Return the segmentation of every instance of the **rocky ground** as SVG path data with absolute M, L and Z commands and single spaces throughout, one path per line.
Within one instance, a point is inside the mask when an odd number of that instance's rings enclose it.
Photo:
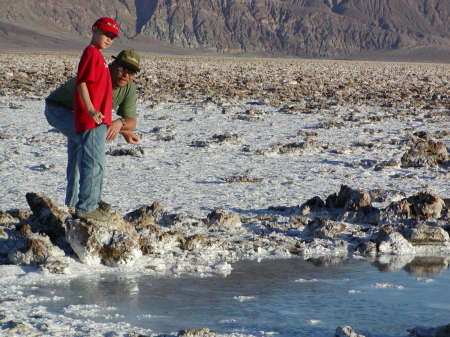
M 440 108 L 448 109 L 450 105 L 448 74 L 450 65 L 446 64 L 377 63 L 369 62 L 303 60 L 289 59 L 257 59 L 173 57 L 148 57 L 143 60 L 142 70 L 135 80 L 137 84 L 139 96 L 145 104 L 162 104 L 167 102 L 208 103 L 222 105 L 228 103 L 249 100 L 278 106 L 280 110 L 292 113 L 316 113 L 334 106 L 348 104 L 378 106 L 388 108 L 408 109 L 408 115 L 415 114 L 419 118 L 431 118 L 425 112 Z M 0 95 L 5 96 L 13 95 L 21 97 L 44 96 L 68 78 L 74 76 L 79 59 L 79 55 L 21 55 L 6 53 L 1 55 L 0 76 L 5 79 L 0 89 Z
M 364 258 L 377 263 L 380 268 L 391 271 L 406 268 L 419 275 L 430 273 L 435 269 L 448 268 L 450 257 L 450 221 L 449 200 L 430 193 L 422 193 L 404 198 L 393 191 L 371 191 L 357 190 L 342 185 L 338 192 L 329 196 L 326 200 L 316 197 L 297 207 L 271 207 L 272 214 L 245 217 L 224 209 L 215 209 L 205 218 L 196 218 L 168 212 L 158 203 L 142 207 L 123 216 L 117 213 L 111 213 L 110 221 L 103 223 L 75 218 L 73 210 L 56 205 L 45 195 L 30 192 L 26 197 L 31 209 L 2 211 L 0 220 L 1 262 L 34 266 L 51 273 L 65 273 L 71 259 L 78 259 L 83 263 L 117 266 L 134 263 L 143 256 L 150 257 L 145 267 L 158 273 L 207 275 L 213 273 L 228 274 L 231 270 L 231 264 L 239 260 L 299 256 L 320 265 L 335 264 L 349 258 Z M 434 329 L 416 328 L 410 331 L 411 336 L 438 337 L 448 336 L 448 326 Z M 180 336 L 215 336 L 208 330 L 180 332 Z M 372 207 L 372 200 L 398 198 L 384 208 Z M 350 327 L 339 327 L 335 336 L 359 336 Z M 433 256 L 432 262 L 426 259 L 414 259 L 418 256 Z
M 420 273 L 429 268 L 448 268 L 450 257 L 450 195 L 424 191 L 408 194 L 403 191 L 380 188 L 370 189 L 341 185 L 339 189 L 325 198 L 311 194 L 306 202 L 298 205 L 273 205 L 258 214 L 238 214 L 227 209 L 217 208 L 204 217 L 192 216 L 168 210 L 157 201 L 123 214 L 113 211 L 107 224 L 76 218 L 73 210 L 57 204 L 44 194 L 32 192 L 25 194 L 29 208 L 4 209 L 0 214 L 0 264 L 30 265 L 51 273 L 66 273 L 70 260 L 77 259 L 83 263 L 122 266 L 149 256 L 147 268 L 155 272 L 173 275 L 188 273 L 203 276 L 219 273 L 225 275 L 231 271 L 231 264 L 239 260 L 290 257 L 298 257 L 322 264 L 331 264 L 350 258 L 373 260 L 388 271 L 408 266 Z M 398 146 L 401 154 L 397 159 L 360 161 L 358 165 L 374 171 L 388 170 L 392 168 L 431 169 L 436 182 L 445 182 L 449 179 L 450 90 L 448 65 L 360 63 L 326 61 L 175 58 L 145 58 L 142 71 L 136 79 L 141 104 L 153 109 L 172 103 L 191 104 L 206 107 L 214 106 L 225 115 L 251 123 L 264 119 L 264 114 L 258 109 L 237 111 L 233 104 L 249 100 L 256 106 L 274 106 L 280 114 L 317 114 L 337 106 L 352 107 L 353 113 L 322 121 L 313 128 L 300 130 L 298 136 L 303 140 L 279 144 L 253 151 L 255 156 L 300 155 L 313 152 L 330 151 L 336 155 L 348 153 L 360 148 L 383 151 L 383 146 Z M 0 54 L 0 75 L 4 80 L 0 92 L 0 96 L 17 97 L 16 103 L 9 103 L 8 109 L 21 109 L 20 98 L 40 100 L 59 84 L 74 74 L 77 56 Z M 359 126 L 385 119 L 417 120 L 443 126 L 431 132 L 406 130 L 402 138 L 384 137 L 381 141 L 353 144 L 351 148 L 342 148 L 316 142 L 315 138 L 321 129 L 340 128 L 349 122 Z M 217 134 L 209 139 L 191 142 L 192 151 L 200 148 L 242 141 L 240 134 Z M 432 337 L 450 336 L 448 326 L 433 329 L 417 328 L 410 331 L 411 336 Z M 261 183 L 265 178 L 248 174 L 222 177 L 227 184 Z M 112 149 L 108 154 L 140 156 L 139 149 Z M 380 107 L 379 114 L 359 114 L 359 107 L 364 105 Z M 211 336 L 215 334 L 206 330 L 180 332 L 180 336 Z M 339 327 L 335 336 L 359 336 L 349 327 Z M 153 130 L 161 142 L 171 141 L 161 128 Z M 421 263 L 415 256 L 436 256 L 433 264 Z M 1 130 L 0 139 L 9 139 L 8 130 Z M 242 152 L 250 152 L 252 148 L 243 146 Z M 367 133 L 377 133 L 376 129 L 367 129 Z

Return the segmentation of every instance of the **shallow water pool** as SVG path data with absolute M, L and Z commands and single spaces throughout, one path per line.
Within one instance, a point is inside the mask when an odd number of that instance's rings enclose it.
M 65 299 L 55 302 L 43 303 L 49 311 L 75 316 L 90 315 L 89 319 L 101 321 L 124 321 L 136 326 L 148 328 L 159 333 L 175 333 L 182 329 L 207 327 L 216 332 L 227 333 L 237 332 L 256 335 L 331 337 L 338 325 L 351 325 L 356 331 L 374 336 L 407 336 L 407 329 L 420 325 L 433 327 L 450 323 L 450 272 L 445 258 L 415 258 L 399 270 L 391 271 L 394 267 L 388 264 L 347 261 L 320 260 L 306 261 L 297 259 L 256 262 L 242 262 L 235 265 L 232 273 L 227 277 L 196 278 L 192 277 L 171 279 L 146 276 L 131 279 L 121 275 L 103 275 L 100 279 L 82 278 L 74 279 L 66 286 L 38 287 L 32 292 L 39 296 L 59 296 Z M 93 306 L 99 310 L 89 311 Z

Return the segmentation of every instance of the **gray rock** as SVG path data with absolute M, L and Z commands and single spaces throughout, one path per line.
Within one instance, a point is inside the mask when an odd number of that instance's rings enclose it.
M 448 244 L 450 240 L 449 235 L 444 229 L 440 227 L 424 225 L 423 224 L 416 227 L 408 229 L 404 234 L 407 239 L 412 243 L 416 245 L 439 244 Z
M 436 167 L 445 163 L 449 160 L 449 157 L 446 145 L 443 141 L 425 140 L 417 137 L 414 141 L 410 149 L 402 156 L 401 161 L 401 166 L 404 168 L 413 167 Z
M 291 143 L 283 145 L 282 145 L 278 148 L 278 152 L 281 154 L 300 154 L 312 152 L 317 151 L 321 149 L 321 146 L 317 141 L 311 140 L 308 141 L 299 143 Z
M 200 234 L 196 234 L 194 235 L 189 237 L 182 243 L 181 248 L 184 250 L 193 251 L 202 247 L 207 243 L 206 237 Z
M 342 232 L 346 230 L 347 226 L 343 223 L 334 221 L 326 218 L 321 217 L 317 217 L 306 226 L 306 231 L 311 235 L 318 238 L 335 238 L 339 236 Z
M 408 198 L 408 200 L 412 205 L 412 214 L 415 216 L 422 217 L 427 220 L 434 219 L 438 219 L 441 217 L 443 209 L 445 208 L 445 203 L 442 197 L 438 195 L 432 193 L 426 192 L 421 192 L 414 196 Z
M 328 197 L 326 201 L 327 207 L 338 208 L 343 208 L 344 210 L 348 210 L 355 211 L 362 208 L 371 206 L 371 198 L 368 192 L 360 189 L 353 189 L 346 185 L 341 185 L 338 195 L 333 194 Z
M 144 149 L 140 146 L 134 146 L 130 147 L 130 146 L 125 147 L 119 146 L 115 146 L 117 147 L 111 147 L 106 153 L 112 156 L 126 156 L 143 157 L 145 153 Z
M 411 337 L 450 337 L 450 324 L 449 324 L 435 328 L 417 327 L 412 329 L 408 331 Z
M 21 264 L 41 266 L 64 257 L 65 255 L 64 251 L 57 247 L 52 244 L 48 236 L 42 234 L 30 233 L 32 232 L 26 234 L 26 247 L 9 252 L 8 257 L 11 263 L 16 264 Z
M 405 198 L 406 194 L 402 192 L 394 190 L 380 189 L 373 189 L 368 192 L 373 202 L 383 203 L 386 202 L 393 202 L 398 201 Z
M 209 227 L 213 226 L 221 228 L 231 228 L 237 226 L 241 224 L 241 220 L 238 214 L 237 214 L 233 212 L 221 209 L 216 209 L 207 215 L 207 220 Z
M 181 330 L 178 332 L 177 337 L 212 337 L 216 335 L 216 334 L 212 332 L 207 328 L 202 328 L 204 329 L 194 330 L 196 329 Z
M 149 206 L 143 206 L 131 212 L 127 213 L 124 217 L 126 220 L 134 223 L 136 227 L 141 228 L 148 228 L 153 227 L 153 230 L 157 230 L 155 226 L 157 219 L 161 218 L 161 216 L 164 211 L 163 206 L 158 202 L 154 202 Z
M 442 218 L 444 212 L 443 211 L 446 207 L 445 201 L 441 196 L 427 192 L 421 192 L 416 195 L 392 203 L 387 207 L 381 211 L 380 220 L 386 222 L 390 220 L 406 220 L 410 219 L 421 220 L 430 220 Z
M 27 245 L 26 238 L 18 231 L 14 229 L 0 226 L 0 254 L 7 255 L 12 252 L 25 249 Z
M 80 219 L 67 221 L 68 227 L 66 238 L 75 253 L 83 263 L 92 264 L 97 264 L 102 263 L 106 265 L 114 266 L 124 264 L 131 264 L 142 255 L 140 247 L 140 237 L 133 225 L 118 215 L 113 213 L 107 223 L 92 221 L 85 221 Z
M 403 235 L 397 232 L 392 232 L 385 237 L 378 245 L 378 250 L 379 254 L 405 255 L 411 255 L 415 254 L 415 250 L 411 243 L 406 240 Z
M 26 196 L 27 201 L 33 214 L 33 220 L 31 223 L 31 231 L 38 233 L 44 233 L 48 235 L 52 241 L 56 241 L 59 237 L 64 237 L 66 232 L 66 227 L 65 220 L 71 216 L 70 212 L 65 211 L 58 207 L 45 195 L 41 193 L 27 193 Z
M 306 215 L 312 212 L 316 212 L 322 210 L 325 206 L 325 202 L 318 196 L 317 196 L 308 200 L 300 206 L 300 212 L 302 215 Z
M 375 242 L 371 241 L 364 241 L 359 244 L 356 249 L 362 256 L 371 257 L 373 257 L 377 255 L 377 245 Z
M 335 337 L 366 337 L 363 335 L 357 334 L 353 329 L 352 327 L 348 326 L 340 326 L 336 328 Z

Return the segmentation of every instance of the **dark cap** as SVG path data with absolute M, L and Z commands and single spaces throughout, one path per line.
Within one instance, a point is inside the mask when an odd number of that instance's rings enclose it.
M 140 71 L 140 55 L 135 51 L 130 49 L 128 50 L 123 50 L 116 56 L 112 56 L 115 60 L 127 67 L 131 69 L 136 71 Z

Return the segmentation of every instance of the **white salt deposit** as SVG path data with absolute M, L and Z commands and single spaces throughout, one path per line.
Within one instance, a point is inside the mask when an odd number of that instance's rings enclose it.
M 402 120 L 386 113 L 386 108 L 364 106 L 335 106 L 321 113 L 303 114 L 286 114 L 277 112 L 278 108 L 264 105 L 258 107 L 258 122 L 235 119 L 215 105 L 196 106 L 173 103 L 160 104 L 155 110 L 140 101 L 138 131 L 142 137 L 140 145 L 144 152 L 143 156 L 107 156 L 107 169 L 104 187 L 104 198 L 116 211 L 124 213 L 157 200 L 169 211 L 203 217 L 215 208 L 224 208 L 243 214 L 257 214 L 259 210 L 275 205 L 296 206 L 315 196 L 323 198 L 339 190 L 341 183 L 368 190 L 377 188 L 397 190 L 409 195 L 425 189 L 434 193 L 448 196 L 450 189 L 450 178 L 439 169 L 394 167 L 379 171 L 373 170 L 367 160 L 382 161 L 399 160 L 405 150 L 396 145 L 411 132 L 423 130 L 431 134 L 447 127 L 442 121 L 435 122 L 422 116 Z M 104 273 L 126 274 L 130 279 L 142 274 L 168 275 L 175 276 L 191 272 L 201 277 L 215 274 L 230 275 L 233 266 L 228 263 L 212 263 L 217 257 L 212 249 L 208 261 L 177 257 L 153 258 L 142 257 L 132 266 L 123 266 L 113 269 L 99 265 L 89 266 L 68 258 L 64 261 L 69 265 L 65 275 L 53 275 L 28 267 L 0 265 L 0 324 L 7 326 L 10 322 L 21 322 L 8 330 L 8 336 L 119 336 L 158 333 L 130 326 L 127 322 L 109 322 L 116 317 L 115 309 L 96 306 L 69 306 L 59 315 L 48 312 L 40 303 L 44 301 L 60 301 L 58 297 L 48 298 L 24 295 L 27 289 L 37 284 L 65 284 L 75 277 L 99 278 Z M 43 114 L 44 104 L 42 100 L 20 100 L 14 97 L 1 97 L 0 102 L 0 127 L 3 135 L 0 144 L 0 183 L 3 192 L 0 196 L 1 209 L 27 208 L 25 193 L 42 191 L 60 206 L 64 202 L 66 154 L 65 137 L 48 126 Z M 320 148 L 301 154 L 282 154 L 273 150 L 277 145 L 303 141 L 301 133 L 312 129 L 319 133 L 314 138 Z M 365 122 L 344 121 L 341 127 L 317 128 L 318 125 L 326 125 L 354 112 Z M 271 251 L 259 248 L 254 257 L 290 257 L 290 252 L 281 249 Z M 222 144 L 210 142 L 214 135 L 227 133 L 240 135 L 237 141 Z M 255 107 L 238 101 L 228 103 L 230 110 L 241 112 Z M 226 178 L 245 175 L 257 178 L 244 183 L 227 183 Z M 401 285 L 378 283 L 373 287 L 403 289 Z M 236 300 L 242 302 L 255 300 L 255 296 L 239 296 Z M 338 255 L 331 246 L 330 250 L 323 248 L 323 255 Z M 297 283 L 315 283 L 317 279 L 297 279 Z M 322 321 L 311 319 L 308 324 L 317 325 Z M 120 139 L 109 146 L 125 145 Z M 153 132 L 154 128 L 161 128 L 161 134 Z M 196 147 L 192 144 L 208 144 L 204 147 Z M 376 115 L 381 116 L 379 120 L 369 118 Z M 277 240 L 274 232 L 269 239 Z M 130 287 L 130 293 L 136 292 L 136 288 Z M 311 256 L 317 255 L 317 251 L 311 251 Z M 237 255 L 236 261 L 245 257 Z M 356 289 L 348 293 L 359 293 Z M 271 335 L 270 331 L 261 334 Z M 101 316 L 102 322 L 96 321 Z
M 405 289 L 405 287 L 401 285 L 397 285 L 389 283 L 376 283 L 372 286 L 373 288 L 384 289 L 388 288 L 395 289 Z

